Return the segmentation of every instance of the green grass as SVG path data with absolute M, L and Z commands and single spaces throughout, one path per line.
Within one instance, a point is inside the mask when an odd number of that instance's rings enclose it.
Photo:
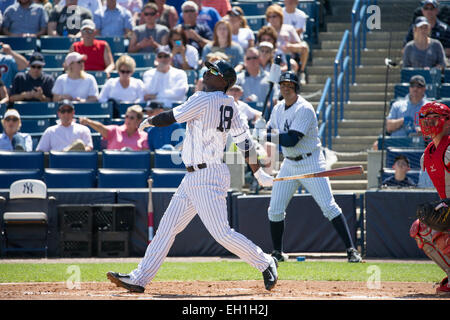
M 294 262 L 280 263 L 278 271 L 280 280 L 311 280 L 334 281 L 367 281 L 372 274 L 370 266 L 379 267 L 380 281 L 431 282 L 439 282 L 445 274 L 434 264 L 380 263 L 350 264 L 346 262 L 315 262 Z M 68 272 L 68 266 L 75 265 L 80 268 L 81 281 L 107 281 L 105 274 L 109 270 L 126 273 L 136 268 L 137 264 L 133 263 L 83 263 L 75 264 L 53 263 L 32 264 L 18 263 L 0 263 L 0 283 L 23 282 L 59 282 L 68 280 L 73 273 Z M 196 280 L 209 281 L 234 280 L 261 280 L 261 273 L 244 262 L 238 261 L 222 261 L 220 262 L 167 262 L 163 264 L 154 281 L 192 281 Z

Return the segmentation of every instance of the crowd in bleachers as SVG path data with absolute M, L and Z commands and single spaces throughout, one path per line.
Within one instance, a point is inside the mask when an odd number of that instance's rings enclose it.
M 127 147 L 136 150 L 153 149 L 160 134 L 153 134 L 155 141 L 127 144 L 110 143 L 111 127 L 116 125 L 122 136 L 134 134 L 130 127 L 127 108 L 134 106 L 137 118 L 148 113 L 174 107 L 202 88 L 202 75 L 205 61 L 224 59 L 230 62 L 238 74 L 238 83 L 232 92 L 248 115 L 257 114 L 269 90 L 269 72 L 276 56 L 280 54 L 282 70 L 293 70 L 298 73 L 302 85 L 306 84 L 306 70 L 310 47 L 317 40 L 318 10 L 319 2 L 292 0 L 279 1 L 224 1 L 106 0 L 14 0 L 2 2 L 0 8 L 1 31 L 0 38 L 0 93 L 1 117 L 6 118 L 6 110 L 13 109 L 20 124 L 16 130 L 30 134 L 33 140 L 32 151 L 44 145 L 40 139 L 47 137 L 48 131 L 63 127 L 74 131 L 72 121 L 78 126 L 89 127 L 95 142 L 83 141 L 91 149 Z M 48 150 L 70 149 L 71 144 L 54 148 L 47 142 Z M 277 101 L 279 87 L 275 83 L 272 103 Z M 15 143 L 11 143 L 1 149 L 15 150 Z M 70 118 L 65 126 L 63 118 Z M 64 109 L 73 106 L 73 112 Z M 8 136 L 5 131 L 1 138 Z

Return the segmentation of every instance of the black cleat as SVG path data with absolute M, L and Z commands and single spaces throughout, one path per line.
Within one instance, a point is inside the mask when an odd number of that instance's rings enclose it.
M 277 282 L 278 277 L 277 272 L 277 270 L 278 264 L 276 259 L 272 257 L 272 260 L 267 269 L 263 272 L 262 271 L 265 286 L 266 290 L 270 290 L 274 287 Z
M 283 262 L 288 261 L 289 257 L 286 253 L 278 251 L 279 250 L 274 250 L 271 255 L 279 262 Z
M 130 276 L 127 274 L 117 273 L 111 271 L 107 273 L 107 277 L 112 283 L 116 284 L 116 286 L 124 288 L 130 291 L 130 292 L 143 293 L 145 290 L 145 288 L 141 286 L 133 284 L 131 281 Z
M 348 251 L 347 252 L 348 262 L 353 263 L 358 263 L 363 262 L 362 259 L 362 258 L 358 251 L 354 248 L 350 248 L 346 250 Z

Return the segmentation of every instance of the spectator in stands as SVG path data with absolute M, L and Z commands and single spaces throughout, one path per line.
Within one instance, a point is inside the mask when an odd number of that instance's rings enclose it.
M 202 5 L 202 0 L 192 0 L 194 1 L 190 1 L 195 3 L 197 7 L 197 15 L 196 22 L 199 24 L 207 24 L 210 30 L 214 30 L 214 28 L 217 22 L 221 20 L 221 16 L 220 15 L 215 8 L 211 7 L 207 7 Z M 178 23 L 180 24 L 187 23 L 186 19 L 184 16 L 185 13 L 182 5 L 182 12 L 179 19 Z
M 92 120 L 84 117 L 80 117 L 80 124 L 89 126 L 100 133 L 103 139 L 107 140 L 107 145 L 106 149 L 111 150 L 129 150 L 140 151 L 148 149 L 147 136 L 147 132 L 138 130 L 140 124 L 143 118 L 143 111 L 141 106 L 137 105 L 129 106 L 125 115 L 125 121 L 123 125 L 105 125 L 101 122 Z
M 21 127 L 21 120 L 20 115 L 18 111 L 14 109 L 8 109 L 3 116 L 1 122 L 3 129 L 3 133 L 0 134 L 0 150 L 13 151 L 32 151 L 32 147 L 33 145 L 31 136 L 28 134 L 19 132 Z
M 99 98 L 99 102 L 105 102 L 111 99 L 119 103 L 124 102 L 140 103 L 144 101 L 144 85 L 143 80 L 132 77 L 136 67 L 135 59 L 127 55 L 122 55 L 116 62 L 116 69 L 119 73 L 119 77 L 111 78 L 107 80 L 100 93 Z
M 53 101 L 59 101 L 67 99 L 71 101 L 86 102 L 94 102 L 98 101 L 98 86 L 95 77 L 89 74 L 84 71 L 84 63 L 87 57 L 76 52 L 71 52 L 66 56 L 64 64 L 66 71 L 66 73 L 59 76 L 56 80 L 52 91 L 53 95 Z
M 414 26 L 414 39 L 407 43 L 404 49 L 403 56 L 403 68 L 438 68 L 442 70 L 446 67 L 446 58 L 444 49 L 440 41 L 429 37 L 430 31 L 430 25 L 425 17 L 418 17 Z
M 84 64 L 84 69 L 88 71 L 104 71 L 108 78 L 115 67 L 111 49 L 108 43 L 104 40 L 95 39 L 95 23 L 91 20 L 87 19 L 82 22 L 81 30 L 82 34 L 82 40 L 72 44 L 69 50 L 71 52 L 77 52 L 87 57 Z
M 78 6 L 82 7 L 88 10 L 93 16 L 95 12 L 102 8 L 102 0 L 78 0 Z M 58 4 L 59 6 L 63 6 L 66 4 L 66 0 L 61 0 Z
M 47 0 L 33 0 L 34 3 L 42 5 L 47 13 L 48 17 L 49 17 L 51 12 L 53 8 L 53 3 L 51 1 Z M 47 28 L 46 28 L 45 33 L 46 35 L 47 29 Z
M 16 52 L 7 44 L 0 42 L 0 49 L 1 47 L 0 56 L 0 69 L 1 79 L 8 90 L 9 91 L 13 80 L 18 71 L 22 71 L 28 66 L 28 62 L 26 58 L 20 54 Z
M 48 15 L 43 6 L 33 3 L 32 0 L 18 0 L 17 2 L 6 9 L 3 16 L 2 31 L 6 36 L 25 37 L 38 37 L 47 33 Z
M 199 10 L 198 6 L 195 2 L 191 1 L 185 1 L 182 6 L 182 11 L 184 15 L 184 19 L 180 24 L 185 31 L 188 39 L 188 43 L 196 48 L 201 56 L 203 47 L 211 41 L 213 37 L 212 29 L 205 23 L 199 22 L 198 18 L 198 14 Z
M 214 31 L 213 38 L 213 42 L 208 44 L 203 48 L 202 55 L 202 60 L 206 60 L 206 55 L 211 52 L 215 52 L 219 51 L 224 53 L 230 58 L 230 63 L 234 68 L 237 74 L 244 69 L 243 60 L 244 52 L 240 45 L 232 41 L 231 28 L 229 22 L 225 20 L 220 20 L 216 25 Z
M 253 31 L 249 27 L 243 11 L 240 7 L 236 6 L 228 13 L 228 20 L 229 20 L 232 32 L 232 41 L 239 44 L 245 53 L 246 49 L 255 45 L 255 37 Z
M 284 17 L 283 8 L 277 4 L 273 4 L 266 9 L 266 20 L 277 32 L 277 39 L 276 54 L 286 55 L 286 61 L 288 64 L 288 68 L 299 74 L 300 85 L 306 85 L 306 78 L 305 69 L 309 54 L 309 48 L 306 42 L 302 41 L 301 40 L 295 29 L 292 25 L 284 23 Z M 296 54 L 300 55 L 300 60 L 298 61 L 290 58 L 295 56 Z M 292 67 L 289 68 L 289 63 Z
M 268 25 L 266 25 L 261 28 L 258 32 L 257 37 L 258 44 L 265 42 L 268 42 L 272 44 L 273 48 L 273 59 L 275 56 L 275 54 L 279 54 L 279 51 L 275 48 L 277 48 L 277 39 L 278 37 L 277 32 L 272 26 Z M 288 70 L 288 66 L 286 62 L 286 58 L 284 54 L 281 54 L 282 61 L 281 62 L 281 69 L 282 71 L 286 71 Z M 264 69 L 267 71 L 270 71 L 270 66 L 266 65 Z M 261 58 L 264 59 L 264 57 Z
M 304 12 L 298 8 L 299 0 L 285 0 L 284 4 L 283 13 L 283 20 L 285 24 L 289 24 L 293 26 L 296 30 L 300 38 L 303 39 L 303 35 L 306 30 L 306 26 L 308 15 Z
M 245 56 L 245 72 L 238 74 L 236 83 L 242 87 L 244 92 L 242 98 L 244 102 L 264 102 L 269 91 L 269 73 L 261 68 L 259 61 L 260 61 L 259 51 L 254 47 L 247 49 Z M 279 92 L 279 88 L 278 84 L 274 84 L 273 97 L 278 97 Z
M 226 16 L 228 12 L 232 9 L 232 7 L 229 0 L 223 0 L 219 1 L 215 0 L 202 0 L 201 2 L 202 6 L 207 7 L 211 7 L 217 10 L 217 11 L 221 17 L 222 17 Z
M 52 89 L 55 81 L 53 77 L 43 72 L 43 68 L 45 65 L 45 61 L 43 55 L 38 52 L 34 52 L 30 58 L 29 62 L 30 68 L 27 72 L 21 72 L 17 73 L 13 81 L 10 99 L 11 102 L 20 101 L 31 101 L 50 102 L 53 98 Z
M 219 60 L 223 60 L 229 62 L 229 57 L 225 54 L 219 51 L 215 52 L 212 52 L 207 55 L 206 54 L 206 59 L 204 62 L 208 61 L 209 62 L 214 62 Z M 203 77 L 204 73 L 209 69 L 203 64 L 201 68 L 198 73 L 198 79 L 196 84 L 195 91 L 202 91 L 204 90 L 203 81 Z
M 410 170 L 410 166 L 409 159 L 403 155 L 398 155 L 394 161 L 393 168 L 395 171 L 394 175 L 387 178 L 382 182 L 382 187 L 414 187 L 417 185 L 405 174 Z
M 1 79 L 0 80 L 0 104 L 7 104 L 9 101 L 9 96 L 8 91 L 5 85 Z
M 161 148 L 172 150 L 179 149 L 181 148 L 185 133 L 185 130 L 180 123 L 176 122 L 166 127 L 149 127 L 144 129 L 148 135 L 148 146 L 150 151 L 153 151 L 157 149 L 163 149 Z M 153 102 L 149 102 L 144 109 L 148 117 L 155 116 L 164 111 L 165 111 L 163 103 Z
M 158 18 L 157 22 L 158 24 L 165 25 L 167 28 L 172 29 L 177 24 L 178 20 L 179 19 L 177 10 L 172 6 L 166 4 L 166 0 L 150 0 L 150 2 L 153 2 L 157 4 L 158 8 Z
M 100 35 L 102 37 L 130 37 L 134 24 L 131 12 L 127 9 L 117 4 L 117 0 L 106 0 L 106 5 L 104 6 L 94 14 L 94 19 L 96 30 L 96 35 Z
M 140 19 L 143 6 L 143 1 L 141 0 L 117 0 L 117 4 L 122 7 L 126 9 L 131 13 L 133 22 L 133 25 L 138 25 Z
M 144 23 L 139 25 L 134 28 L 132 35 L 130 39 L 128 51 L 131 53 L 138 52 L 154 52 L 161 45 L 166 45 L 168 42 L 168 38 L 169 30 L 166 26 L 155 23 L 158 17 L 158 6 L 154 3 L 147 3 L 143 8 L 142 12 L 144 19 Z
M 262 41 L 264 42 L 259 43 L 258 48 L 260 56 L 260 65 L 263 70 L 269 72 L 274 61 L 274 47 L 272 43 L 267 41 Z
M 443 46 L 447 57 L 450 57 L 450 26 L 443 22 L 437 18 L 439 11 L 439 3 L 435 0 L 424 0 L 422 7 L 422 12 L 423 16 L 427 19 L 430 25 L 431 29 L 431 38 L 439 40 Z M 414 22 L 410 27 L 407 35 L 403 43 L 403 47 L 409 42 L 413 40 L 414 36 L 415 19 Z
M 404 99 L 397 100 L 393 103 L 389 114 L 387 118 L 386 127 L 388 133 L 392 136 L 397 136 L 397 137 L 413 135 L 417 134 L 421 127 L 415 126 L 415 116 L 422 106 L 429 101 L 425 98 L 426 84 L 425 79 L 420 75 L 416 75 L 410 78 L 409 95 Z
M 242 119 L 247 123 L 250 121 L 254 124 L 254 122 L 260 118 L 262 114 L 261 112 L 253 108 L 243 101 L 241 99 L 244 93 L 244 92 L 243 88 L 239 85 L 236 84 L 232 86 L 232 87 L 228 89 L 227 94 L 233 96 L 236 103 L 238 107 L 239 113 Z
M 58 36 L 81 37 L 81 24 L 84 20 L 89 19 L 93 20 L 93 14 L 87 9 L 79 5 L 78 4 L 78 0 L 67 0 L 64 6 L 60 4 L 54 7 L 50 15 L 48 25 L 48 35 L 53 36 Z M 79 23 L 70 23 L 76 21 Z
M 143 78 L 145 88 L 144 101 L 154 101 L 163 102 L 166 107 L 172 107 L 172 104 L 175 103 L 186 100 L 186 94 L 188 90 L 188 83 L 187 76 L 185 71 L 171 66 L 172 54 L 168 46 L 160 46 L 157 50 L 156 62 L 157 64 L 156 68 L 152 68 L 144 73 Z
M 74 120 L 75 108 L 72 102 L 68 100 L 63 100 L 59 105 L 57 114 L 58 116 L 57 124 L 49 127 L 45 130 L 36 148 L 36 151 L 41 151 L 45 152 L 54 151 L 92 151 L 93 147 L 91 133 L 88 127 L 78 123 Z
M 187 37 L 184 30 L 180 25 L 170 30 L 169 37 L 169 42 L 168 44 L 172 52 L 173 59 L 172 60 L 172 65 L 177 68 L 185 70 L 193 69 L 197 69 L 199 65 L 199 55 L 197 49 L 188 43 Z

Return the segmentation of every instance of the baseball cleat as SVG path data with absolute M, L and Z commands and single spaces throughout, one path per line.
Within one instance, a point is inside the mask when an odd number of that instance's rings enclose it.
M 271 255 L 279 262 L 283 262 L 288 261 L 289 257 L 286 253 L 278 251 L 279 250 L 274 250 Z
M 145 290 L 145 288 L 141 286 L 134 284 L 131 280 L 130 275 L 126 274 L 118 273 L 111 271 L 107 273 L 107 277 L 112 283 L 116 284 L 116 286 L 124 288 L 130 291 L 130 292 L 143 293 Z
M 450 289 L 449 285 L 448 277 L 445 277 L 440 283 L 439 287 L 437 288 L 436 289 L 436 294 L 441 295 L 450 296 Z
M 278 264 L 276 259 L 272 257 L 272 260 L 269 265 L 267 269 L 263 272 L 262 273 L 266 290 L 270 290 L 274 287 L 276 283 L 278 278 L 277 271 Z
M 362 262 L 362 258 L 358 251 L 354 248 L 350 248 L 346 250 L 348 251 L 347 252 L 348 262 L 353 263 L 358 263 Z

